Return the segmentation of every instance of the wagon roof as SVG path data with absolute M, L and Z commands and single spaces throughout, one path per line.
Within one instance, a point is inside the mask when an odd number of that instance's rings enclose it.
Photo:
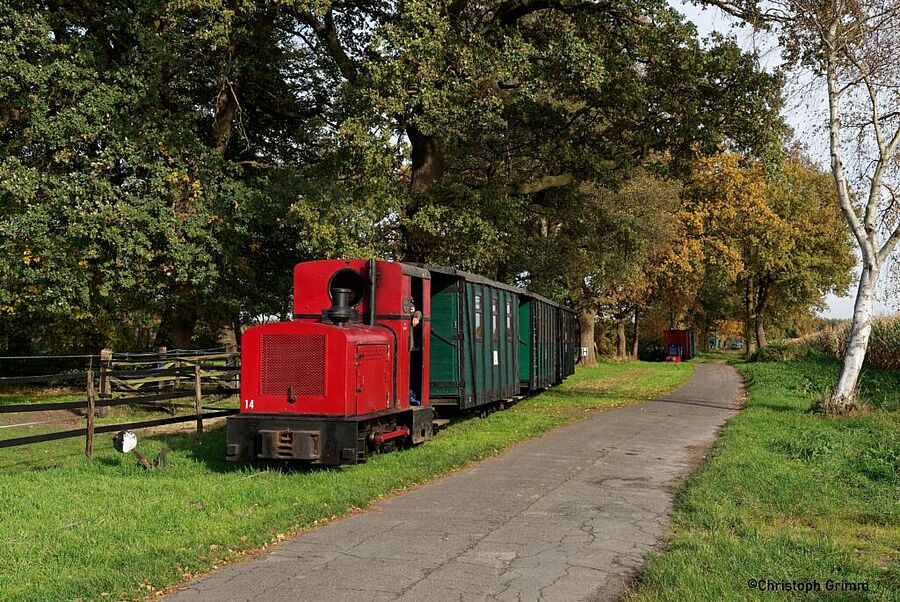
M 501 289 L 509 291 L 538 300 L 557 307 L 571 311 L 571 309 L 536 293 L 531 292 L 523 288 L 510 285 L 495 281 L 480 275 L 475 274 L 454 268 L 434 265 L 425 263 L 415 262 L 411 262 L 408 264 L 436 273 L 459 277 L 467 281 L 489 285 Z

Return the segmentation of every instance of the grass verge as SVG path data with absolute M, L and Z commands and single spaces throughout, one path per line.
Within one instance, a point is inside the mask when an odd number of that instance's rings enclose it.
M 30 600 L 85 599 L 105 600 L 148 596 L 172 584 L 322 521 L 367 507 L 373 500 L 427 481 L 596 410 L 625 405 L 662 395 L 680 386 L 693 372 L 692 364 L 605 363 L 596 368 L 582 368 L 562 386 L 483 419 L 472 418 L 454 422 L 426 446 L 377 456 L 364 465 L 311 472 L 292 472 L 224 463 L 224 430 L 220 428 L 202 435 L 161 435 L 141 438 L 140 448 L 151 456 L 165 444 L 173 449 L 166 468 L 145 473 L 131 456 L 116 455 L 107 438 L 98 438 L 94 460 L 81 458 L 82 440 L 55 442 L 0 451 L 0 499 L 3 505 L 3 519 L 0 523 L 0 599 Z
M 751 385 L 746 409 L 728 422 L 705 467 L 694 476 L 679 497 L 665 552 L 655 555 L 642 574 L 642 585 L 628 597 L 632 602 L 663 600 L 710 600 L 789 599 L 900 600 L 900 410 L 900 372 L 865 371 L 860 391 L 874 408 L 870 414 L 841 419 L 828 419 L 808 411 L 823 392 L 836 383 L 840 364 L 820 354 L 792 362 L 756 362 L 737 365 Z M 802 591 L 818 582 L 821 591 Z M 783 584 L 797 584 L 792 591 L 785 593 Z M 783 593 L 772 593 L 769 581 Z M 764 582 L 751 588 L 751 580 Z

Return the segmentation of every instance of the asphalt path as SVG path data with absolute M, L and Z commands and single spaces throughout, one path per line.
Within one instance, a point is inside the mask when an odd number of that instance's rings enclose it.
M 476 464 L 432 484 L 375 504 L 370 511 L 306 532 L 257 557 L 231 565 L 186 584 L 166 599 L 173 601 L 311 600 L 317 602 L 349 601 L 496 600 L 615 600 L 631 585 L 648 552 L 656 548 L 666 528 L 676 485 L 702 462 L 721 425 L 737 411 L 742 384 L 736 370 L 723 364 L 699 364 L 692 379 L 677 391 L 661 399 L 599 413 L 512 448 L 501 456 Z

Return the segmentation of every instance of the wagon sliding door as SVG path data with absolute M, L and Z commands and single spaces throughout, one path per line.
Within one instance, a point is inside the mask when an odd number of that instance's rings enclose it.
M 471 302 L 472 311 L 471 315 L 472 343 L 470 347 L 472 360 L 471 365 L 473 372 L 474 405 L 479 405 L 485 401 L 486 390 L 490 377 L 488 373 L 488 363 L 486 359 L 490 349 L 489 340 L 489 315 L 487 309 L 490 303 L 489 292 L 484 286 L 474 283 L 467 283 Z
M 467 393 L 465 402 L 460 406 L 467 408 L 488 403 L 502 398 L 502 351 L 503 337 L 500 290 L 479 282 L 466 282 L 466 308 L 469 321 L 466 330 L 468 337 L 468 344 L 463 351 L 464 374 L 471 375 L 472 389 L 474 399 L 470 401 Z
M 431 302 L 430 373 L 430 397 L 433 405 L 458 405 L 465 396 L 465 380 L 461 372 L 461 352 L 464 346 L 463 323 L 461 312 L 462 290 L 463 284 L 460 280 L 443 278 L 435 274 L 432 281 Z
M 532 307 L 531 300 L 523 295 L 519 295 L 518 329 L 517 333 L 518 343 L 518 373 L 520 391 L 527 391 L 533 388 L 534 383 L 532 366 L 533 358 L 532 350 L 533 344 Z
M 518 318 L 517 314 L 518 306 L 516 295 L 510 291 L 501 290 L 502 329 L 501 344 L 502 398 L 510 398 L 518 394 L 518 343 L 517 336 Z

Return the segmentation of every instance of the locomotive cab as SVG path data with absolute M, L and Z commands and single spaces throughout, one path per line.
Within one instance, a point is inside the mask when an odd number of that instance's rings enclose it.
M 428 302 L 429 272 L 403 264 L 370 260 L 324 260 L 298 264 L 294 271 L 294 321 L 268 324 L 248 329 L 242 337 L 241 413 L 228 419 L 226 429 L 228 460 L 297 460 L 320 465 L 356 464 L 377 448 L 398 443 L 418 443 L 431 438 L 433 416 L 428 402 L 427 373 L 429 311 Z M 414 325 L 415 312 L 422 312 Z

